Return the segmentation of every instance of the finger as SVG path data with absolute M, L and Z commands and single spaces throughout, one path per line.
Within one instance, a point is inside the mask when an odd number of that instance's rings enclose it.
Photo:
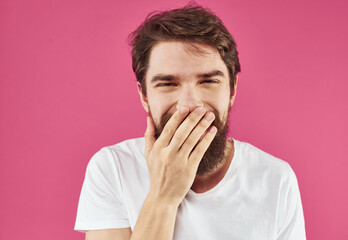
M 188 156 L 197 144 L 203 139 L 212 123 L 215 118 L 215 116 L 212 112 L 208 112 L 201 120 L 198 125 L 194 128 L 181 147 L 179 151 L 183 153 L 187 156 Z
M 191 132 L 197 125 L 200 121 L 204 115 L 206 111 L 203 107 L 198 107 L 191 113 L 188 116 L 182 123 L 178 128 L 174 135 L 172 140 L 170 144 L 171 144 L 172 147 L 177 149 L 178 152 L 179 150 L 184 143 Z
M 211 126 L 213 127 L 210 127 L 207 133 L 197 145 L 190 155 L 188 159 L 189 163 L 194 165 L 194 167 L 198 168 L 198 166 L 205 153 L 216 135 L 217 129 L 215 126 Z
M 149 115 L 147 118 L 147 126 L 145 134 L 145 155 L 146 159 L 147 159 L 150 152 L 156 140 L 155 137 L 155 130 L 153 121 L 151 117 Z
M 168 121 L 164 127 L 162 132 L 158 139 L 156 144 L 158 144 L 163 147 L 167 147 L 169 144 L 171 140 L 177 129 L 188 114 L 190 109 L 184 106 L 182 107 L 176 111 Z

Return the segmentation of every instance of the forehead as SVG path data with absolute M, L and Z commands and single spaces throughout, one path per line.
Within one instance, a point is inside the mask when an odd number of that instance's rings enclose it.
M 209 72 L 216 70 L 222 71 L 227 77 L 227 68 L 216 48 L 202 43 L 187 43 L 179 41 L 166 41 L 164 42 L 159 42 L 152 48 L 149 59 L 149 65 L 146 76 L 146 82 L 152 76 L 158 74 L 168 74 L 177 75 L 181 77 L 197 75 L 202 73 Z

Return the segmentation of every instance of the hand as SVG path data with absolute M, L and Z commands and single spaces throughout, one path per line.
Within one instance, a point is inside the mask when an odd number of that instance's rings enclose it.
M 145 134 L 145 154 L 150 176 L 150 190 L 149 195 L 157 201 L 167 204 L 171 204 L 179 206 L 192 185 L 200 162 L 204 154 L 208 148 L 216 133 L 216 127 L 212 126 L 209 128 L 215 117 L 212 112 L 207 112 L 204 108 L 199 107 L 189 114 L 189 109 L 186 107 L 182 107 L 174 113 L 165 126 L 157 141 L 154 136 L 155 134 L 154 124 L 152 119 L 148 116 L 147 123 L 147 128 Z

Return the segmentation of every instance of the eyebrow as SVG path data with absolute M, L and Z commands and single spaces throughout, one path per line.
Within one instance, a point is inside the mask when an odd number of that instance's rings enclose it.
M 154 83 L 158 81 L 170 81 L 177 80 L 178 78 L 177 76 L 173 75 L 166 75 L 162 74 L 158 74 L 154 76 L 153 76 L 151 80 L 151 83 Z
M 223 72 L 219 70 L 213 70 L 213 71 L 206 73 L 198 74 L 197 77 L 200 78 L 209 78 L 217 76 L 221 76 L 223 77 L 225 76 Z
M 158 81 L 173 81 L 178 79 L 178 76 L 174 75 L 156 74 L 158 75 L 153 76 L 151 80 L 151 83 L 154 83 Z M 225 77 L 224 73 L 222 71 L 218 70 L 212 70 L 214 71 L 209 71 L 211 72 L 197 74 L 196 77 L 201 78 L 209 78 L 217 76 L 220 76 Z

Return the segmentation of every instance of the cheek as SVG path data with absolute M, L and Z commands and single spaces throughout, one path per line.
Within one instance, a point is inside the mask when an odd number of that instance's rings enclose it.
M 224 107 L 229 105 L 229 102 L 230 96 L 227 91 L 220 91 L 218 92 L 205 94 L 205 98 L 204 96 L 205 101 L 209 102 L 217 108 L 220 109 L 224 109 L 226 108 Z
M 212 107 L 219 112 L 221 121 L 225 121 L 228 117 L 230 105 L 229 97 L 228 96 L 220 97 L 220 96 L 211 101 L 210 100 L 211 107 Z
M 170 99 L 166 98 L 153 98 L 149 99 L 149 105 L 150 111 L 155 122 L 158 123 L 160 122 L 161 118 L 164 114 L 168 112 L 172 114 L 175 112 L 176 108 L 176 102 L 174 101 L 170 101 Z

